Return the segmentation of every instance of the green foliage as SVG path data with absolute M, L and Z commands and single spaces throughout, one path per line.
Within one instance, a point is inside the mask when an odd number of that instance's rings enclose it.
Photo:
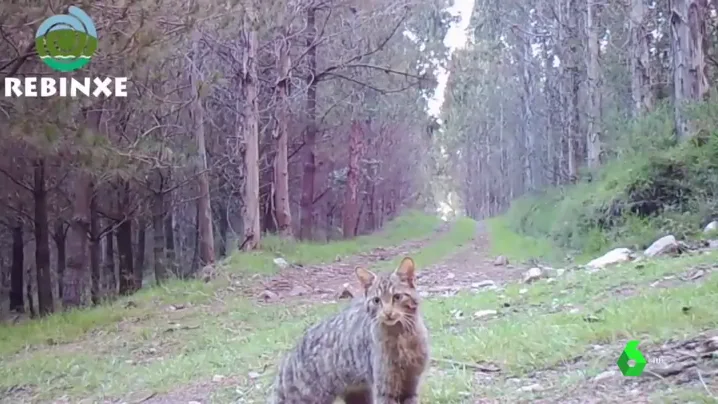
M 507 257 L 512 261 L 517 261 L 521 262 L 533 259 L 541 259 L 551 261 L 556 261 L 562 258 L 561 251 L 554 246 L 550 241 L 544 238 L 523 235 L 513 232 L 506 216 L 501 216 L 490 219 L 486 221 L 490 236 L 491 252 L 494 256 L 502 255 Z
M 352 239 L 326 243 L 285 240 L 272 235 L 266 235 L 262 240 L 262 247 L 261 251 L 243 252 L 237 252 L 228 259 L 227 264 L 231 269 L 243 272 L 271 273 L 278 267 L 272 262 L 275 257 L 282 257 L 290 263 L 306 265 L 333 262 L 336 258 L 368 251 L 377 247 L 397 244 L 404 241 L 428 236 L 439 227 L 442 222 L 439 217 L 416 211 L 408 211 L 387 224 L 381 232 Z
M 673 135 L 669 109 L 662 106 L 643 119 L 626 125 L 625 134 L 612 137 L 611 153 L 615 158 L 607 162 L 604 167 L 575 185 L 547 190 L 544 194 L 521 199 L 513 204 L 506 219 L 509 228 L 525 235 L 549 240 L 562 248 L 578 250 L 588 254 L 601 252 L 611 247 L 622 246 L 633 248 L 644 248 L 657 238 L 670 233 L 679 238 L 693 237 L 700 231 L 702 226 L 718 214 L 718 132 L 712 118 L 715 105 L 711 104 L 695 108 L 691 112 L 701 124 L 699 134 L 695 139 L 679 144 L 672 140 Z

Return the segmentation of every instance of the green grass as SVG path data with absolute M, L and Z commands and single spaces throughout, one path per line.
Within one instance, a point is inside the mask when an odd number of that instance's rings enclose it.
M 494 256 L 504 255 L 511 261 L 523 262 L 533 259 L 538 259 L 550 262 L 556 262 L 561 260 L 565 257 L 562 251 L 546 238 L 539 238 L 515 232 L 510 226 L 505 216 L 500 216 L 486 220 L 486 225 L 489 230 L 491 246 L 491 251 Z
M 34 346 L 64 343 L 80 338 L 90 332 L 103 332 L 109 327 L 124 320 L 150 314 L 157 308 L 174 303 L 201 304 L 212 300 L 216 284 L 209 285 L 199 281 L 172 281 L 162 286 L 146 288 L 129 298 L 122 298 L 115 302 L 88 309 L 74 310 L 13 326 L 0 325 L 0 357 Z M 427 237 L 441 225 L 441 219 L 413 210 L 388 223 L 383 232 L 350 240 L 327 243 L 290 243 L 274 238 L 265 238 L 264 251 L 253 253 L 237 253 L 224 263 L 224 267 L 255 273 L 270 273 L 277 267 L 271 260 L 276 256 L 281 256 L 293 263 L 318 263 L 331 262 L 337 257 L 364 252 L 376 247 L 395 245 L 405 241 Z M 417 255 L 421 265 L 429 265 L 431 261 L 442 257 L 440 252 L 449 253 L 446 244 L 457 245 L 470 238 L 469 230 L 474 222 L 468 219 L 462 219 L 451 230 L 439 238 L 442 248 L 431 247 Z M 127 307 L 128 301 L 136 304 Z M 402 259 L 398 257 L 393 262 Z
M 531 285 L 511 284 L 504 290 L 464 293 L 451 297 L 426 299 L 424 312 L 431 334 L 433 356 L 458 363 L 438 366 L 429 371 L 424 389 L 425 401 L 433 403 L 458 403 L 471 396 L 494 399 L 527 398 L 509 380 L 517 378 L 530 382 L 529 374 L 537 370 L 558 367 L 561 387 L 568 389 L 612 365 L 627 339 L 635 338 L 648 343 L 689 336 L 705 329 L 718 326 L 718 313 L 713 309 L 718 297 L 718 275 L 706 276 L 702 283 L 685 282 L 670 289 L 649 287 L 652 280 L 689 271 L 693 266 L 714 264 L 718 254 L 713 254 L 624 265 L 596 274 L 573 270 L 552 283 L 540 281 Z M 95 400 L 126 397 L 129 392 L 160 393 L 196 382 L 209 382 L 214 374 L 232 377 L 232 388 L 217 385 L 214 396 L 220 402 L 233 402 L 242 397 L 249 402 L 261 402 L 280 353 L 291 347 L 306 327 L 338 309 L 338 305 L 259 306 L 240 297 L 227 297 L 218 316 L 214 302 L 197 297 L 193 307 L 175 312 L 166 311 L 165 292 L 147 292 L 154 297 L 148 300 L 138 299 L 138 308 L 125 310 L 118 304 L 92 315 L 96 318 L 111 314 L 113 319 L 124 318 L 120 324 L 91 333 L 76 343 L 48 346 L 40 340 L 34 340 L 33 350 L 3 357 L 0 361 L 0 391 L 15 386 L 33 388 L 38 400 L 65 395 L 73 399 L 88 398 Z M 442 250 L 450 250 L 473 235 L 473 227 L 466 222 L 455 227 L 417 256 L 417 263 L 439 259 Z M 491 362 L 501 367 L 502 373 L 489 383 L 477 383 L 474 371 L 460 363 Z M 67 321 L 80 321 L 69 313 L 66 320 L 50 319 L 22 332 L 23 336 L 47 333 L 49 327 L 64 327 Z M 571 361 L 582 354 L 590 358 L 593 345 L 605 346 L 605 357 L 590 359 L 583 370 Z M 604 292 L 628 285 L 635 285 L 641 292 L 615 299 Z M 483 309 L 498 309 L 499 315 L 492 319 L 473 320 L 470 314 Z M 586 323 L 583 317 L 594 312 L 600 322 Z M 172 322 L 190 327 L 169 332 Z M 567 304 L 580 309 L 580 313 L 570 313 Z M 464 311 L 464 318 L 456 319 L 456 310 Z M 692 308 L 688 315 L 682 312 L 684 305 Z M 250 371 L 259 374 L 257 379 L 250 378 Z M 570 362 L 570 370 L 560 370 Z M 83 318 L 81 324 L 94 324 Z M 72 335 L 60 335 L 68 341 Z
M 263 239 L 261 251 L 253 252 L 236 252 L 225 262 L 232 271 L 255 273 L 274 273 L 277 269 L 277 265 L 272 262 L 274 258 L 281 257 L 292 264 L 301 264 L 305 265 L 332 262 L 337 258 L 369 251 L 378 247 L 394 245 L 410 240 L 414 240 L 428 237 L 441 226 L 443 222 L 439 217 L 416 211 L 409 211 L 388 223 L 382 231 L 371 235 L 362 236 L 349 240 L 332 241 L 328 243 L 289 241 L 273 236 L 268 236 Z
M 476 234 L 476 222 L 470 218 L 462 217 L 456 220 L 452 225 L 451 229 L 442 235 L 433 240 L 418 251 L 410 254 L 420 268 L 425 268 L 438 262 L 455 251 L 469 244 L 474 238 Z M 375 266 L 375 269 L 386 270 L 393 269 L 397 267 L 405 254 L 401 254 L 390 260 L 384 261 L 380 261 L 380 264 Z
M 714 218 L 718 205 L 718 134 L 715 128 L 717 103 L 709 103 L 696 108 L 701 133 L 689 142 L 675 142 L 670 109 L 662 106 L 640 120 L 613 129 L 615 138 L 605 144 L 609 160 L 599 169 L 584 173 L 576 184 L 563 185 L 528 195 L 513 202 L 503 220 L 512 231 L 541 240 L 540 244 L 551 243 L 565 250 L 595 255 L 615 247 L 644 249 L 659 237 L 670 234 L 684 240 L 701 237 L 702 226 Z M 542 252 L 553 250 L 541 248 Z

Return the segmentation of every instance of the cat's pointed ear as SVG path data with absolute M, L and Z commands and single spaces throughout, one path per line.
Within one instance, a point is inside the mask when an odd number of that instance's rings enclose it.
M 376 275 L 371 271 L 362 267 L 357 267 L 355 270 L 356 275 L 361 285 L 366 289 L 367 289 L 372 285 L 376 278 Z
M 397 269 L 394 271 L 394 275 L 403 282 L 407 284 L 412 288 L 416 287 L 415 286 L 415 264 L 412 258 L 406 256 L 401 262 Z

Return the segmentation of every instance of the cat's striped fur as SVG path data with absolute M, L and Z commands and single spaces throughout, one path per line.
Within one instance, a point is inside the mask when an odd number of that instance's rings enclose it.
M 269 400 L 269 404 L 331 404 L 339 397 L 347 404 L 414 404 L 419 402 L 418 391 L 421 377 L 429 361 L 428 333 L 419 311 L 419 296 L 415 288 L 414 261 L 407 256 L 392 274 L 375 274 L 368 270 L 357 267 L 356 274 L 364 289 L 364 295 L 357 298 L 337 314 L 309 328 L 294 349 L 285 355 L 281 361 Z

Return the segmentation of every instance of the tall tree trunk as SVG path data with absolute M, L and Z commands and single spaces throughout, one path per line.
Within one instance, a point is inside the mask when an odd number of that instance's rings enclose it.
M 140 288 L 142 287 L 143 283 L 145 264 L 146 242 L 146 222 L 145 218 L 141 217 L 138 219 L 137 230 L 138 234 L 137 241 L 137 252 L 135 256 L 136 261 L 135 262 L 134 272 L 135 278 L 135 284 Z
M 569 7 L 567 11 L 568 17 L 568 22 L 567 26 L 568 32 L 567 38 L 569 61 L 568 65 L 565 70 L 568 74 L 567 81 L 567 124 L 568 134 L 567 138 L 568 146 L 568 173 L 570 182 L 575 182 L 578 178 L 578 172 L 579 166 L 582 161 L 581 154 L 579 111 L 579 91 L 580 87 L 579 80 L 580 41 L 579 30 L 579 13 L 578 0 L 568 0 Z
M 130 295 L 139 289 L 139 285 L 136 285 L 135 281 L 133 255 L 132 234 L 132 220 L 127 218 L 119 224 L 117 231 L 117 248 L 119 255 L 119 291 L 120 295 Z
M 653 92 L 651 88 L 650 59 L 649 47 L 651 34 L 646 28 L 646 9 L 645 0 L 631 0 L 630 5 L 630 21 L 631 49 L 631 82 L 633 109 L 632 108 L 633 117 L 637 118 L 644 112 L 652 110 L 653 105 Z
M 217 210 L 218 234 L 220 239 L 218 244 L 219 252 L 218 250 L 219 257 L 223 258 L 227 256 L 228 252 L 228 234 L 229 230 L 228 211 L 227 204 L 224 199 L 226 198 L 221 198 L 216 202 Z M 222 191 L 223 187 L 220 187 L 220 192 L 225 192 Z
M 200 194 L 197 200 L 199 233 L 199 250 L 201 265 L 212 265 L 215 260 L 212 220 L 209 185 L 209 179 L 204 126 L 204 108 L 202 104 L 202 91 L 200 82 L 199 49 L 200 33 L 196 29 L 193 33 L 193 52 L 192 69 L 190 75 L 194 101 L 193 100 L 191 113 L 193 120 L 195 138 L 198 149 L 196 158 L 198 175 L 198 182 Z
M 601 104 L 602 84 L 599 60 L 600 55 L 599 38 L 599 29 L 600 21 L 599 12 L 601 6 L 594 0 L 587 0 L 586 28 L 587 40 L 586 64 L 587 72 L 587 134 L 586 138 L 587 152 L 587 162 L 589 168 L 596 168 L 600 165 L 601 149 Z
M 277 154 L 275 158 L 274 177 L 276 188 L 274 195 L 277 224 L 279 236 L 285 238 L 291 238 L 293 234 L 291 213 L 289 201 L 288 154 L 288 135 L 287 128 L 289 117 L 288 108 L 290 103 L 288 98 L 290 78 L 289 78 L 291 62 L 289 40 L 283 39 L 278 42 L 277 66 L 279 78 L 277 85 L 278 99 L 279 104 L 277 108 L 275 140 Z
M 318 40 L 316 26 L 316 11 L 315 7 L 308 7 L 307 12 L 307 38 L 309 74 L 308 78 L 307 101 L 308 125 L 305 133 L 303 150 L 304 156 L 304 162 L 302 184 L 302 190 L 300 202 L 301 209 L 300 230 L 300 238 L 306 240 L 312 239 L 313 223 L 314 186 L 316 169 L 315 154 L 315 148 L 317 132 L 317 55 L 316 44 Z
M 45 161 L 41 158 L 35 161 L 34 170 L 34 211 L 35 257 L 37 272 L 38 312 L 42 316 L 54 312 L 53 291 L 50 263 L 50 251 L 49 238 L 50 236 L 48 218 L 47 193 L 45 186 Z
M 105 252 L 104 273 L 106 295 L 112 296 L 117 293 L 117 283 L 115 273 L 115 257 L 114 240 L 116 232 L 113 228 L 105 236 L 106 245 Z M 109 225 L 114 226 L 115 222 L 110 222 Z
M 24 256 L 23 229 L 22 224 L 19 220 L 12 228 L 12 260 L 10 278 L 10 309 L 19 312 L 24 312 L 23 288 L 24 268 Z
M 346 239 L 356 236 L 356 223 L 358 216 L 358 192 L 360 176 L 360 161 L 363 149 L 363 129 L 358 121 L 354 121 L 351 126 L 349 145 L 349 159 L 347 177 L 347 181 L 345 189 L 343 217 L 342 223 L 343 237 Z
M 259 248 L 261 235 L 260 222 L 259 183 L 259 109 L 258 105 L 259 83 L 257 73 L 257 61 L 259 44 L 258 39 L 259 22 L 256 13 L 256 5 L 254 0 L 250 0 L 245 13 L 248 45 L 244 56 L 243 87 L 245 100 L 244 117 L 244 130 L 245 152 L 244 156 L 245 174 L 243 216 L 243 235 L 242 248 L 247 251 Z
M 693 129 L 684 109 L 686 102 L 703 101 L 708 94 L 709 86 L 706 71 L 706 61 L 707 39 L 706 28 L 707 0 L 671 0 L 671 22 L 674 81 L 674 107 L 676 132 L 679 139 L 685 139 L 692 136 Z
M 99 219 L 96 193 L 93 186 L 93 192 L 90 201 L 90 218 L 89 229 L 90 243 L 89 247 L 91 276 L 91 299 L 93 304 L 100 304 L 102 294 L 101 283 L 101 253 L 99 233 Z
M 88 257 L 89 249 L 88 236 L 90 232 L 90 202 L 92 194 L 92 186 L 87 174 L 82 172 L 77 172 L 73 180 L 72 215 L 67 241 L 69 253 L 63 281 L 63 303 L 65 308 L 79 307 L 82 303 L 85 280 L 91 273 L 90 263 Z
M 533 126 L 535 125 L 533 115 L 532 105 L 533 101 L 533 82 L 530 63 L 532 56 L 530 38 L 520 38 L 521 44 L 521 53 L 519 59 L 521 61 L 522 73 L 522 83 L 523 91 L 521 96 L 522 100 L 522 125 L 524 141 L 524 187 L 526 191 L 532 191 L 535 187 L 535 175 L 536 168 L 534 162 L 536 129 Z M 500 192 L 499 195 L 504 195 Z
M 63 289 L 63 282 L 67 259 L 66 250 L 66 246 L 67 228 L 64 223 L 58 220 L 55 225 L 53 236 L 57 251 L 56 262 L 57 267 L 56 268 L 58 292 L 58 298 L 62 301 L 64 292 Z
M 166 242 L 165 237 L 164 221 L 165 217 L 165 204 L 164 192 L 154 192 L 152 204 L 153 252 L 153 264 L 156 284 L 162 284 L 167 278 L 165 247 Z
M 179 277 L 179 272 L 177 262 L 177 258 L 175 246 L 174 223 L 174 212 L 172 206 L 167 205 L 166 216 L 164 221 L 165 225 L 165 244 L 167 263 L 168 267 L 175 276 Z

